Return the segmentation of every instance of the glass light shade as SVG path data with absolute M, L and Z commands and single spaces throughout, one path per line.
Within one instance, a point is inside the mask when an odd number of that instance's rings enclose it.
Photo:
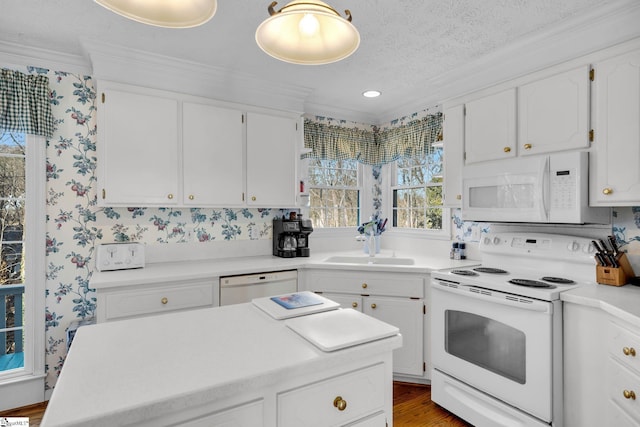
M 95 2 L 108 9 L 127 18 L 146 24 L 162 27 L 177 28 L 186 28 L 198 26 L 203 24 L 210 20 L 214 15 L 217 9 L 217 0 L 95 0 Z
M 346 19 L 324 2 L 315 0 L 293 0 L 276 13 L 272 9 L 276 2 L 272 3 L 269 9 L 271 14 L 256 30 L 256 41 L 258 45 L 264 52 L 273 57 L 286 62 L 297 64 L 325 64 L 335 62 L 345 58 L 352 54 L 358 47 L 360 43 L 360 36 L 356 28 Z

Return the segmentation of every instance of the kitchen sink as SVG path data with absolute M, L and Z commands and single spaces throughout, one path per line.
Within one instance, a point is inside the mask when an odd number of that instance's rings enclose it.
M 326 259 L 324 262 L 331 263 L 355 264 L 368 265 L 414 265 L 414 260 L 410 258 L 384 257 L 353 256 L 334 256 Z

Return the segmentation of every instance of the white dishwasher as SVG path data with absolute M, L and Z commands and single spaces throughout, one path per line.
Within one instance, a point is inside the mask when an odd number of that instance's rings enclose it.
M 246 275 L 241 275 L 222 277 L 220 279 L 220 306 L 226 305 L 250 302 L 251 299 L 296 292 L 297 290 L 297 270 L 288 270 Z

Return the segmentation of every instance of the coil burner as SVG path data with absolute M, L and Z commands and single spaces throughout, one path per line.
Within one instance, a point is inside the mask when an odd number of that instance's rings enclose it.
M 512 279 L 508 282 L 515 285 L 523 286 L 541 288 L 554 288 L 555 286 L 548 283 L 545 283 L 540 281 L 527 279 Z
M 564 278 L 550 276 L 546 276 L 541 278 L 541 280 L 552 283 L 561 284 L 573 284 L 576 282 L 572 280 Z
M 506 274 L 509 273 L 505 270 L 497 268 L 485 267 L 478 267 L 473 269 L 474 271 L 482 273 L 495 274 Z
M 454 274 L 464 276 L 478 276 L 478 273 L 475 272 L 470 270 L 462 270 L 458 269 L 456 270 L 452 270 L 451 273 Z

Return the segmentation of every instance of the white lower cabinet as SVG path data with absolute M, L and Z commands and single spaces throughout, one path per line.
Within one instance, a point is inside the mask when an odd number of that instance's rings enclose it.
M 418 274 L 360 271 L 339 271 L 319 269 L 303 270 L 299 284 L 302 289 L 320 293 L 324 296 L 339 303 L 345 308 L 352 308 L 385 322 L 398 327 L 403 338 L 403 346 L 393 352 L 393 371 L 396 376 L 408 376 L 406 380 L 417 379 L 428 379 L 426 337 L 427 325 L 425 295 L 425 277 Z
M 640 330 L 618 318 L 599 309 L 564 302 L 564 425 L 568 427 L 632 426 L 640 427 Z
M 298 388 L 279 394 L 277 398 L 278 426 L 283 427 L 316 426 L 320 427 L 329 426 L 335 426 L 358 425 L 357 421 L 362 420 L 378 412 L 384 411 L 385 399 L 385 372 L 383 364 L 378 364 L 363 369 L 347 373 L 321 382 Z M 372 425 L 384 426 L 384 423 Z
M 109 321 L 164 313 L 181 310 L 209 307 L 213 307 L 215 303 L 214 292 L 219 278 L 207 280 L 186 281 L 179 283 L 174 282 L 132 285 L 111 288 L 107 287 L 97 289 L 97 305 L 96 318 L 98 323 Z

